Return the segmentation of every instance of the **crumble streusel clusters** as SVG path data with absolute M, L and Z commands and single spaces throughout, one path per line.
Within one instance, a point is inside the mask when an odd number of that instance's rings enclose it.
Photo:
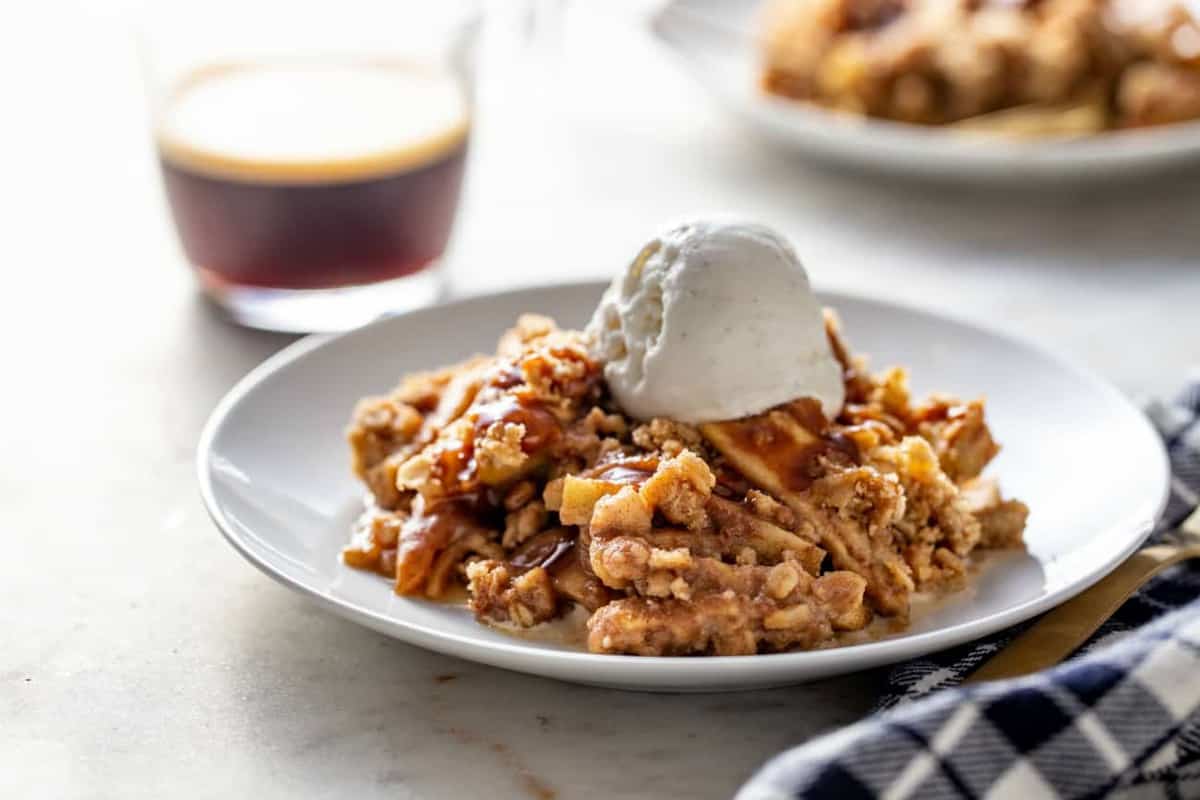
M 1020 135 L 1087 133 L 1108 129 L 1157 125 L 1200 117 L 1200 26 L 1184 4 L 1175 0 L 775 0 L 770 6 L 766 28 L 763 85 L 768 92 L 853 113 L 913 123 L 941 125 L 982 117 L 993 130 Z
M 576 604 L 588 610 L 588 648 L 594 652 L 647 655 L 748 654 L 827 645 L 838 632 L 862 629 L 877 614 L 905 619 L 912 593 L 961 587 L 974 548 L 1019 546 L 1028 510 L 979 474 L 998 450 L 985 423 L 982 403 L 938 397 L 914 405 L 900 368 L 872 377 L 861 360 L 850 356 L 831 314 L 826 321 L 833 350 L 843 368 L 848 400 L 837 420 L 828 424 L 815 400 L 801 399 L 746 419 L 692 426 L 662 418 L 638 424 L 617 410 L 581 334 L 558 329 L 548 318 L 526 315 L 502 338 L 496 356 L 474 358 L 441 371 L 408 376 L 390 395 L 361 400 L 348 433 L 355 470 L 374 498 L 343 554 L 347 564 L 392 577 L 397 593 L 441 599 L 455 583 L 466 582 L 472 610 L 482 623 L 526 628 L 554 619 Z

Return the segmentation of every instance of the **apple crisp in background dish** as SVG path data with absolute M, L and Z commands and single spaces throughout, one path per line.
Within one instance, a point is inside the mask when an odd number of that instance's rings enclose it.
M 577 604 L 588 611 L 588 647 L 592 652 L 649 655 L 738 655 L 831 645 L 839 632 L 863 629 L 876 614 L 905 620 L 913 592 L 955 590 L 966 582 L 971 554 L 977 548 L 1020 547 L 1027 509 L 980 475 L 997 451 L 980 403 L 940 396 L 914 403 L 902 368 L 871 375 L 862 359 L 851 356 L 832 314 L 826 316 L 829 344 L 842 370 L 846 401 L 831 422 L 814 399 L 801 398 L 750 417 L 691 425 L 665 418 L 634 421 L 616 405 L 583 333 L 559 330 L 548 317 L 524 316 L 503 336 L 495 355 L 475 358 L 442 370 L 408 376 L 388 395 L 361 400 L 349 431 L 354 469 L 372 498 L 342 556 L 347 564 L 386 575 L 400 594 L 438 599 L 465 582 L 471 609 L 482 624 L 525 629 L 555 619 Z
M 769 93 L 855 114 L 926 125 L 954 125 L 980 131 L 1022 136 L 1077 135 L 1190 120 L 1200 117 L 1200 25 L 1184 3 L 1176 0 L 774 0 L 767 5 L 762 83 Z

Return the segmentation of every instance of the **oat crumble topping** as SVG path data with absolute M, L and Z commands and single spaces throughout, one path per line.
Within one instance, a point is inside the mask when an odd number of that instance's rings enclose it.
M 530 627 L 559 617 L 576 604 L 590 612 L 587 643 L 591 652 L 648 655 L 740 655 L 829 645 L 839 632 L 863 629 L 876 614 L 905 620 L 913 591 L 951 591 L 964 583 L 973 550 L 983 547 L 1020 547 L 1028 509 L 979 474 L 999 450 L 986 425 L 983 403 L 939 396 L 914 405 L 904 370 L 892 369 L 873 377 L 842 340 L 835 316 L 826 317 L 831 344 L 843 368 L 848 401 L 836 420 L 827 421 L 815 401 L 800 399 L 751 418 L 693 426 L 666 419 L 637 423 L 617 409 L 579 332 L 561 330 L 547 317 L 525 315 L 502 337 L 496 355 L 476 357 L 446 369 L 407 376 L 392 393 L 359 402 L 348 430 L 353 469 L 373 498 L 342 554 L 346 565 L 385 574 L 401 594 L 443 599 L 455 584 L 466 584 L 474 616 L 487 625 Z

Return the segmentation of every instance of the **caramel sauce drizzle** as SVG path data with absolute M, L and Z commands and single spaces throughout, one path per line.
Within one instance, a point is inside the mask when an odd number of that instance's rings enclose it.
M 498 422 L 504 424 L 522 424 L 525 428 L 525 433 L 522 439 L 522 449 L 527 453 L 532 453 L 553 445 L 562 435 L 562 426 L 556 417 L 540 403 L 523 399 L 513 394 L 504 394 L 494 400 L 482 404 L 472 409 L 476 435 L 481 435 L 493 424 Z
M 510 564 L 519 569 L 530 569 L 540 566 L 547 569 L 551 569 L 568 554 L 575 550 L 577 534 L 566 528 L 557 528 L 538 533 L 519 547 L 509 560 Z
M 584 477 L 607 482 L 635 486 L 639 486 L 652 476 L 658 467 L 658 459 L 654 457 L 639 457 L 626 458 L 597 465 L 584 473 Z
M 820 473 L 819 459 L 848 465 L 860 463 L 861 457 L 853 441 L 839 432 L 830 431 L 818 401 L 811 398 L 802 398 L 757 415 L 740 419 L 702 425 L 701 430 L 710 441 L 728 440 L 734 449 L 742 453 L 752 453 L 778 480 L 783 488 L 796 492 L 806 490 Z

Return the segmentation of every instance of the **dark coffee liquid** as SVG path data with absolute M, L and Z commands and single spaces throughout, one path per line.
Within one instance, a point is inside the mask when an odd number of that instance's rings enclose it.
M 417 273 L 441 257 L 450 235 L 462 182 L 469 124 L 467 103 L 457 80 L 448 73 L 407 64 L 331 60 L 210 66 L 185 78 L 170 98 L 159 126 L 158 143 L 167 196 L 187 256 L 209 286 L 321 289 L 368 284 Z
M 250 180 L 206 173 L 163 154 L 161 159 L 167 194 L 186 254 L 209 282 L 253 286 L 298 289 L 328 288 L 376 282 L 415 273 L 442 256 L 449 237 L 460 192 L 467 146 L 466 139 L 431 162 L 401 171 L 336 182 L 288 182 L 284 180 Z

